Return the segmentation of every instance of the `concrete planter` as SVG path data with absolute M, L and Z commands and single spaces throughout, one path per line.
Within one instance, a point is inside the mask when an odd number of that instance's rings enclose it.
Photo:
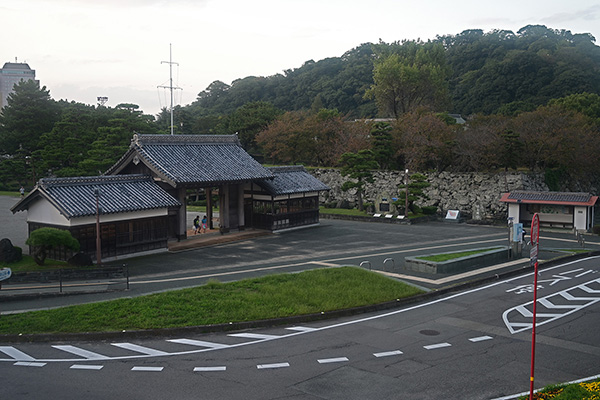
M 413 257 L 405 257 L 405 268 L 409 270 L 428 273 L 439 274 L 459 273 L 498 263 L 509 261 L 508 249 L 507 245 L 484 252 L 440 262 L 429 261 L 417 258 L 420 257 L 441 254 L 450 254 L 448 253 L 438 253 Z M 469 249 L 472 250 L 482 250 L 487 248 L 481 248 L 479 249 Z M 464 252 L 463 250 L 455 252 L 457 253 Z

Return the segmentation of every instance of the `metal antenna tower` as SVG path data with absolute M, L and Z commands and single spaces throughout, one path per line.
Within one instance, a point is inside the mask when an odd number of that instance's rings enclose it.
M 170 132 L 172 136 L 173 134 L 174 127 L 173 112 L 174 108 L 173 107 L 174 96 L 173 95 L 173 90 L 176 89 L 182 90 L 182 88 L 173 86 L 173 82 L 172 65 L 180 65 L 177 63 L 172 61 L 172 44 L 170 44 L 170 57 L 169 61 L 162 61 L 161 64 L 169 64 L 170 74 L 169 86 L 157 86 L 160 88 L 166 88 L 170 89 Z

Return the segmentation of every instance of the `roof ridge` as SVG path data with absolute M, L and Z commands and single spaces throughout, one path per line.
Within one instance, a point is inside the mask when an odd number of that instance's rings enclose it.
M 105 184 L 119 182 L 133 182 L 151 180 L 150 175 L 140 174 L 125 174 L 123 175 L 111 175 L 91 176 L 48 178 L 43 178 L 39 180 L 39 185 L 44 187 L 51 186 L 69 185 L 78 184 L 84 185 L 89 184 Z
M 240 142 L 237 135 L 207 135 L 203 134 L 191 135 L 177 135 L 155 134 L 141 134 L 135 133 L 131 142 L 140 146 L 146 144 L 175 144 L 179 145 L 184 144 L 227 144 L 229 143 L 241 146 Z

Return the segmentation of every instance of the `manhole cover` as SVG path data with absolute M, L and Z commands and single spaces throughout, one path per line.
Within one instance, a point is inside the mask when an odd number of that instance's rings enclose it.
M 421 330 L 419 333 L 423 335 L 430 336 L 436 336 L 440 334 L 441 333 L 435 330 Z

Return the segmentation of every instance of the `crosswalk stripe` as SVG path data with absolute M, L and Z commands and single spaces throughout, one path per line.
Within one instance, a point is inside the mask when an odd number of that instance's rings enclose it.
M 112 345 L 125 349 L 144 354 L 154 356 L 162 356 L 170 354 L 168 353 L 154 349 L 130 343 L 112 343 Z
M 66 345 L 52 345 L 53 349 L 54 348 L 74 354 L 90 360 L 97 360 L 108 359 L 109 357 L 96 353 L 86 350 L 74 346 Z
M 0 351 L 1 351 L 10 357 L 17 361 L 33 361 L 36 360 L 32 357 L 15 348 L 11 346 L 0 346 Z
M 190 345 L 200 347 L 205 347 L 218 349 L 219 348 L 226 348 L 231 346 L 223 344 L 218 343 L 203 341 L 188 339 L 183 338 L 181 339 L 174 339 L 166 340 L 169 342 Z
M 258 339 L 272 339 L 280 337 L 276 335 L 261 334 L 249 333 L 240 333 L 236 334 L 230 334 L 227 336 L 243 338 Z

